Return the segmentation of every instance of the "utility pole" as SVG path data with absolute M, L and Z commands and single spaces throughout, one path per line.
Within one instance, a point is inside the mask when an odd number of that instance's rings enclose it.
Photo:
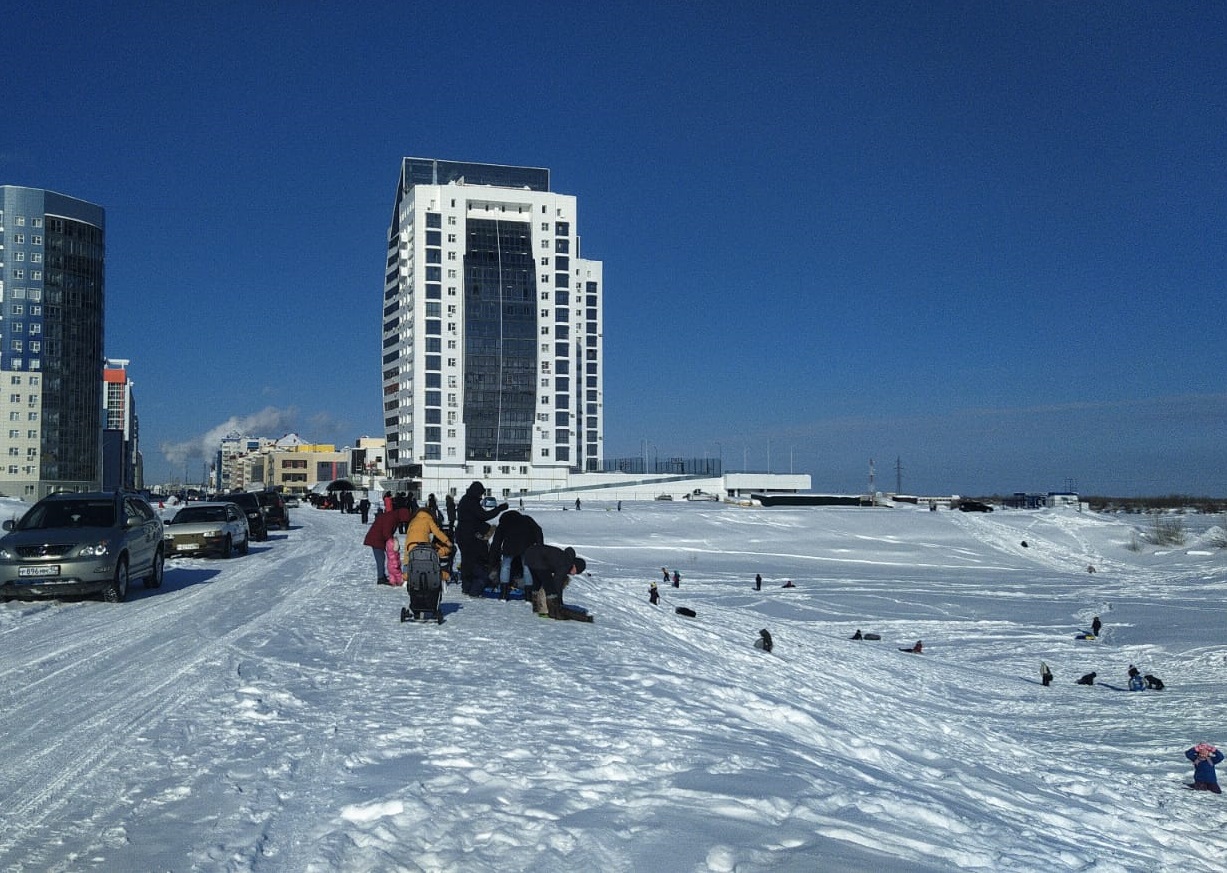
M 872 506 L 874 504 L 875 484 L 875 465 L 873 459 L 869 458 L 869 495 Z
M 897 456 L 896 463 L 896 494 L 902 494 L 902 472 L 901 457 Z

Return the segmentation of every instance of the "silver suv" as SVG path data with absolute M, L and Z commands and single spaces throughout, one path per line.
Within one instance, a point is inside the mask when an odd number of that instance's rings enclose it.
M 161 587 L 164 570 L 163 522 L 146 501 L 137 494 L 125 492 L 90 492 L 86 493 L 57 493 L 41 499 L 17 521 L 7 520 L 2 525 L 7 534 L 0 538 L 0 602 L 19 597 L 100 594 L 106 602 L 121 602 L 126 598 L 131 577 L 143 579 L 147 588 Z

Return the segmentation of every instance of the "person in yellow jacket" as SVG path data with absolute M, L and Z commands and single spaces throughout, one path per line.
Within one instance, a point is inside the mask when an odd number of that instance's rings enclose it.
M 441 564 L 445 564 L 452 551 L 452 544 L 429 510 L 423 506 L 410 519 L 404 538 L 404 557 L 403 565 L 407 567 L 409 553 L 416 545 L 431 544 L 439 555 Z M 446 583 L 449 573 L 444 570 L 443 579 Z

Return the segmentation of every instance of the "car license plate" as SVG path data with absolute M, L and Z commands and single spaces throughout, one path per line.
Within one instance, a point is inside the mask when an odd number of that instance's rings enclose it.
M 18 577 L 48 577 L 60 575 L 60 565 L 40 565 L 38 566 L 23 566 L 18 568 Z

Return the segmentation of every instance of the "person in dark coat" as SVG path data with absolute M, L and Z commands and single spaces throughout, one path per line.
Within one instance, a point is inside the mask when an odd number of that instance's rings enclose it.
M 361 522 L 365 524 L 369 523 L 369 515 L 371 507 L 371 502 L 368 497 L 364 496 L 357 506 L 361 517 Z
M 680 580 L 681 578 L 679 573 L 676 569 L 672 575 L 672 583 L 673 587 L 678 588 L 680 587 Z
M 533 579 L 533 611 L 557 619 L 565 618 L 562 597 L 563 588 L 570 582 L 570 576 L 584 572 L 586 564 L 583 558 L 576 556 L 574 549 L 570 547 L 564 549 L 544 544 L 535 544 L 527 548 L 523 556 L 524 565 L 531 572 Z
M 1053 679 L 1053 675 L 1049 667 L 1045 662 L 1041 662 L 1040 671 L 1042 686 L 1049 687 Z
M 490 545 L 490 554 L 492 563 L 497 562 L 499 567 L 500 599 L 509 599 L 510 589 L 515 579 L 524 579 L 523 554 L 529 546 L 545 542 L 543 532 L 539 524 L 529 516 L 514 510 L 507 510 L 500 518 Z
M 377 585 L 389 585 L 386 570 L 386 543 L 396 532 L 402 521 L 408 522 L 407 511 L 401 510 L 378 514 L 368 530 L 363 542 L 365 546 L 371 547 L 377 570 Z M 401 513 L 405 516 L 402 520 Z
M 457 509 L 456 502 L 453 495 L 449 493 L 445 496 L 446 526 L 449 533 L 455 532 L 456 518 Z
M 1092 622 L 1091 629 L 1093 635 L 1098 636 L 1100 635 L 1100 631 L 1102 627 L 1102 623 L 1099 616 L 1095 616 Z
M 755 641 L 755 647 L 770 654 L 773 650 L 773 639 L 768 629 L 764 628 L 759 631 L 759 639 Z
M 483 509 L 482 499 L 487 490 L 480 481 L 473 481 L 459 502 L 457 508 L 458 518 L 454 542 L 461 552 L 461 577 L 462 591 L 469 596 L 480 596 L 488 580 L 489 547 L 486 537 L 489 530 L 488 521 L 509 508 L 505 502 L 489 510 Z
M 435 520 L 438 525 L 442 527 L 444 523 L 444 518 L 439 506 L 435 495 L 432 493 L 428 495 L 426 507 Z
M 659 604 L 659 592 L 657 583 L 654 581 L 650 583 L 649 594 L 649 602 L 654 605 Z
M 1094 681 L 1097 676 L 1096 672 L 1092 671 L 1076 680 L 1076 684 L 1091 686 L 1094 685 Z
M 755 591 L 761 591 L 762 583 L 762 579 L 761 574 L 756 574 L 755 581 Z

